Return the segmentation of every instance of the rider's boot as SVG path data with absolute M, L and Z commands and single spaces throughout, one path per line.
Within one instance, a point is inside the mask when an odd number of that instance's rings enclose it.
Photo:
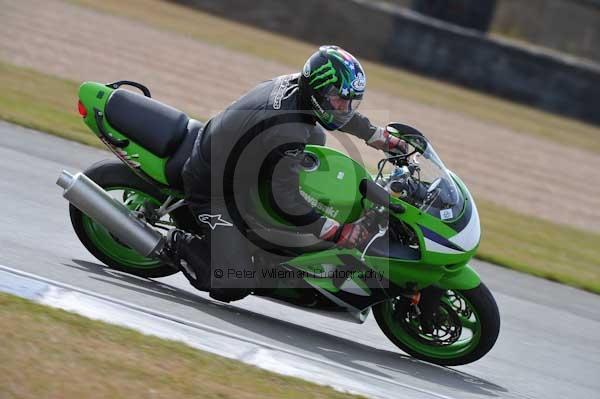
M 203 239 L 179 229 L 173 229 L 168 232 L 167 239 L 167 245 L 169 249 L 170 256 L 176 267 L 178 267 L 193 286 L 197 289 L 203 291 L 209 291 L 211 278 L 210 265 L 204 260 L 208 258 L 206 251 L 206 245 Z

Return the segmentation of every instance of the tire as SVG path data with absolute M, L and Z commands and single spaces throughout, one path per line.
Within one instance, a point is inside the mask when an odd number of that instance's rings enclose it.
M 440 310 L 444 307 L 448 314 L 452 314 L 451 306 L 447 304 L 451 298 L 459 298 L 470 308 L 472 317 L 460 319 L 461 310 L 455 312 L 461 325 L 461 330 L 471 331 L 471 337 L 463 342 L 459 339 L 456 343 L 445 346 L 435 345 L 423 338 L 424 334 L 420 329 L 420 334 L 415 331 L 414 324 L 400 316 L 409 307 L 399 308 L 404 310 L 396 311 L 398 305 L 391 301 L 383 302 L 374 306 L 373 311 L 376 321 L 383 332 L 398 348 L 416 358 L 432 363 L 445 366 L 454 366 L 467 364 L 478 360 L 491 350 L 495 343 L 499 334 L 500 326 L 500 319 L 497 305 L 491 293 L 483 283 L 471 290 L 462 290 L 446 291 Z
M 69 208 L 71 223 L 80 241 L 92 255 L 110 268 L 145 278 L 156 278 L 169 276 L 179 272 L 172 267 L 156 259 L 147 258 L 142 256 L 120 242 L 102 227 L 71 204 Z M 101 187 L 105 189 L 125 189 L 144 199 L 150 199 L 159 204 L 166 200 L 166 196 L 150 184 L 141 179 L 130 170 L 128 166 L 117 160 L 103 160 L 93 165 L 84 171 L 84 174 Z

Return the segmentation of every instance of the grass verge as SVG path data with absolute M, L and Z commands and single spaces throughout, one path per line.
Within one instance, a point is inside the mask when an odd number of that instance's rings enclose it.
M 555 115 L 443 82 L 427 78 L 395 68 L 388 67 L 372 62 L 363 62 L 369 77 L 369 86 L 374 89 L 400 96 L 428 105 L 457 112 L 491 123 L 524 133 L 539 136 L 565 145 L 574 146 L 600 154 L 600 128 L 571 119 Z M 316 46 L 211 15 L 191 8 L 160 0 L 106 0 L 99 2 L 95 0 L 68 0 L 73 3 L 86 6 L 100 11 L 125 17 L 165 30 L 176 32 L 215 45 L 292 66 L 299 70 Z
M 483 201 L 478 201 L 484 234 L 478 257 L 497 264 L 585 289 L 600 294 L 600 235 L 582 231 L 517 213 L 508 209 Z M 0 82 L 3 88 L 0 92 L 0 118 L 87 144 L 104 147 L 84 125 L 76 111 L 77 84 L 18 67 L 0 63 Z
M 483 237 L 476 257 L 496 264 L 583 289 L 600 295 L 600 235 L 570 227 L 523 215 L 491 203 L 479 201 L 477 203 L 482 223 Z
M 296 378 L 282 376 L 248 365 L 194 349 L 184 344 L 141 334 L 133 330 L 85 318 L 81 316 L 34 303 L 11 295 L 0 293 L 0 338 L 3 343 L 0 348 L 0 397 L 37 398 L 41 397 L 80 398 L 115 398 L 138 397 L 167 398 L 233 398 L 237 399 L 264 398 L 359 398 L 357 396 L 346 394 Z
M 61 137 L 97 147 L 104 147 L 102 143 L 98 140 L 82 122 L 77 112 L 78 84 L 74 82 L 38 73 L 32 70 L 15 66 L 0 62 L 0 111 L 0 119 L 54 134 Z

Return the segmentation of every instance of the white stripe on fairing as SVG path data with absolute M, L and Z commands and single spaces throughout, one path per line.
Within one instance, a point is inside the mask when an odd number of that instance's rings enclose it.
M 317 285 L 309 281 L 308 282 L 314 289 L 318 291 L 337 305 L 346 309 L 351 313 L 356 314 L 360 313 L 360 310 L 356 308 L 350 304 L 346 302 Z
M 0 292 L 9 292 L 51 306 L 67 310 L 114 324 L 122 325 L 152 335 L 181 341 L 193 347 L 226 357 L 233 358 L 276 373 L 298 377 L 318 384 L 327 385 L 342 391 L 361 394 L 376 398 L 388 398 L 400 393 L 399 390 L 405 390 L 401 396 L 422 399 L 431 398 L 454 399 L 448 396 L 400 382 L 384 376 L 374 374 L 320 357 L 278 346 L 170 315 L 138 305 L 110 297 L 5 266 L 0 265 Z
M 471 203 L 472 208 L 471 217 L 466 227 L 460 232 L 456 235 L 449 239 L 449 241 L 457 245 L 467 251 L 474 249 L 480 240 L 481 233 L 480 222 L 478 214 L 477 208 L 469 192 L 469 200 Z
M 356 283 L 352 278 L 349 278 L 344 281 L 340 287 L 340 290 L 356 295 L 363 296 L 367 296 L 371 295 L 367 292 Z
M 465 253 L 442 245 L 425 237 L 424 240 L 426 250 L 430 252 L 434 252 L 446 254 L 460 254 Z

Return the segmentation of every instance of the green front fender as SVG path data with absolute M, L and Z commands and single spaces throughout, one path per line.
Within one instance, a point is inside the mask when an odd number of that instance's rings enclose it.
M 475 270 L 467 264 L 455 270 L 446 272 L 437 284 L 440 288 L 449 289 L 467 290 L 475 288 L 481 283 L 481 279 Z

